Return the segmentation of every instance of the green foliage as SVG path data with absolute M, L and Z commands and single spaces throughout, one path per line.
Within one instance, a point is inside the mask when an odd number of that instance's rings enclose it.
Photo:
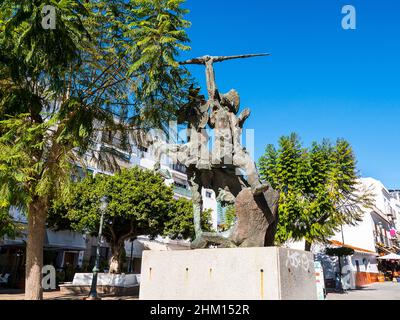
M 76 0 L 49 1 L 35 0 L 5 0 L 0 3 L 0 209 L 5 214 L 11 206 L 27 210 L 30 203 L 39 201 L 48 206 L 52 199 L 70 192 L 70 177 L 73 164 L 80 163 L 82 154 L 91 155 L 101 168 L 114 171 L 119 169 L 115 160 L 116 154 L 113 150 L 97 153 L 93 145 L 99 131 L 108 131 L 126 138 L 133 125 L 146 127 L 170 118 L 172 106 L 178 107 L 178 100 L 182 98 L 185 91 L 187 72 L 177 67 L 176 58 L 179 50 L 187 50 L 181 43 L 188 42 L 184 29 L 189 24 L 182 18 L 186 11 L 180 8 L 182 1 L 152 1 L 101 0 L 84 2 Z M 56 30 L 45 30 L 41 27 L 43 6 L 50 4 L 56 8 Z M 163 50 L 156 52 L 151 46 L 159 46 Z M 157 16 L 152 13 L 151 8 L 156 8 Z M 166 17 L 171 18 L 170 24 L 165 21 Z
M 371 194 L 357 189 L 358 187 L 356 167 L 356 161 L 351 146 L 347 141 L 339 139 L 334 146 L 327 140 L 323 140 L 322 143 L 313 142 L 310 148 L 303 148 L 297 135 L 292 133 L 289 137 L 280 137 L 278 150 L 272 145 L 268 145 L 264 154 L 259 161 L 259 167 L 262 178 L 270 182 L 273 188 L 280 191 L 279 216 L 279 223 L 276 238 L 276 243 L 283 243 L 290 239 L 297 240 L 305 239 L 309 243 L 316 241 L 324 241 L 335 233 L 341 225 L 358 223 L 362 216 L 362 207 L 371 205 Z
M 42 10 L 45 5 L 50 5 L 49 1 L 37 0 L 23 0 L 19 1 L 11 0 L 4 0 L 0 6 L 1 11 L 0 16 L 0 21 L 3 21 L 3 27 L 4 33 L 0 36 L 1 48 L 5 49 L 3 59 L 7 59 L 13 63 L 12 68 L 14 76 L 23 76 L 19 71 L 29 70 L 30 74 L 37 75 L 46 73 L 56 81 L 48 84 L 56 85 L 58 80 L 62 78 L 63 69 L 67 67 L 71 61 L 75 61 L 80 59 L 80 53 L 87 31 L 82 22 L 82 17 L 89 15 L 84 6 L 78 0 L 58 1 L 51 1 L 51 5 L 56 8 L 57 22 L 57 27 L 53 30 L 44 30 L 41 24 L 42 20 Z M 22 65 L 13 64 L 18 62 Z
M 226 209 L 225 215 L 225 219 L 224 223 L 218 226 L 220 232 L 224 232 L 230 230 L 237 220 L 236 209 L 234 205 L 229 205 Z
M 105 214 L 104 233 L 105 238 L 111 243 L 119 243 L 143 234 L 152 237 L 163 235 L 173 238 L 190 238 L 194 236 L 193 217 L 193 210 L 191 202 L 182 199 L 174 200 L 172 188 L 166 186 L 161 176 L 151 171 L 135 168 L 128 170 L 123 170 L 114 176 L 100 175 L 89 177 L 74 186 L 69 197 L 55 201 L 49 215 L 49 223 L 61 229 L 69 228 L 94 234 L 98 232 L 100 217 L 100 199 L 106 195 L 108 199 L 108 206 Z M 203 225 L 207 225 L 208 221 L 206 219 Z
M 178 239 L 193 240 L 195 237 L 194 219 L 193 212 L 193 206 L 192 202 L 182 198 L 179 199 L 174 202 L 175 208 L 169 212 L 168 220 L 166 221 L 163 235 L 168 237 L 172 239 Z M 202 230 L 206 231 L 212 231 L 211 218 L 212 210 L 205 210 L 202 214 L 201 218 Z
M 190 84 L 187 71 L 179 66 L 176 58 L 180 51 L 186 51 L 191 49 L 186 44 L 189 40 L 185 30 L 191 24 L 183 18 L 189 12 L 181 7 L 184 0 L 130 0 L 130 13 L 128 21 L 130 27 L 126 34 L 133 40 L 135 44 L 130 51 L 135 62 L 130 66 L 130 74 L 138 77 L 133 90 L 141 103 L 138 115 L 139 119 L 145 118 L 149 120 L 151 125 L 160 126 L 165 119 L 169 119 L 186 101 L 187 90 L 181 88 L 188 88 Z
M 0 210 L 0 238 L 6 235 L 9 237 L 13 238 L 18 234 L 18 230 L 17 226 L 14 222 L 13 219 L 9 213 L 3 210 Z

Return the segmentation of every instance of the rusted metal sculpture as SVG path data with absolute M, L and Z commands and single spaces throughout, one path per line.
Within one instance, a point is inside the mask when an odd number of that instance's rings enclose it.
M 219 94 L 215 79 L 214 63 L 235 59 L 265 56 L 269 54 L 252 54 L 235 56 L 206 56 L 189 60 L 181 63 L 183 65 L 193 64 L 204 65 L 206 69 L 208 100 L 203 96 L 199 94 L 200 90 L 191 88 L 189 94 L 189 102 L 178 113 L 178 123 L 187 124 L 189 130 L 188 143 L 182 145 L 156 144 L 156 156 L 160 160 L 162 154 L 167 153 L 180 163 L 186 166 L 188 178 L 192 193 L 196 238 L 192 243 L 192 248 L 204 248 L 214 245 L 222 247 L 236 247 L 240 246 L 251 247 L 268 246 L 273 245 L 273 241 L 276 230 L 279 193 L 273 190 L 267 182 L 261 182 L 254 162 L 241 143 L 243 125 L 250 115 L 250 110 L 246 109 L 239 114 L 240 100 L 239 94 L 233 89 L 226 94 Z M 223 234 L 204 232 L 201 227 L 201 216 L 203 204 L 202 193 L 202 188 L 214 190 L 219 201 L 225 205 L 236 205 L 237 222 L 231 230 Z M 209 139 L 206 128 L 214 129 L 214 144 L 210 152 L 208 147 Z

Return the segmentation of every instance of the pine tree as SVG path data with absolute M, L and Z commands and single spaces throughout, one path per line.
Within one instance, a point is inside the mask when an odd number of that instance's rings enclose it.
M 166 119 L 170 119 L 175 113 L 186 101 L 188 90 L 192 82 L 186 69 L 180 68 L 176 58 L 180 51 L 187 51 L 191 48 L 186 44 L 190 41 L 185 30 L 190 27 L 190 22 L 183 18 L 189 11 L 180 7 L 185 0 L 132 0 L 129 9 L 127 36 L 134 40 L 135 45 L 131 48 L 130 53 L 135 61 L 130 68 L 130 74 L 135 74 L 137 78 L 134 88 L 134 92 L 140 103 L 137 107 L 139 108 L 136 119 L 144 118 L 150 121 L 150 126 L 162 126 Z
M 273 187 L 281 193 L 279 208 L 279 223 L 276 238 L 278 245 L 290 240 L 306 240 L 306 250 L 309 250 L 312 242 L 325 241 L 335 233 L 343 224 L 356 224 L 362 217 L 362 209 L 371 205 L 371 196 L 367 191 L 357 190 L 358 185 L 357 180 L 356 161 L 351 146 L 347 141 L 339 139 L 334 146 L 327 140 L 323 140 L 322 143 L 313 142 L 310 148 L 303 148 L 299 138 L 296 134 L 280 138 L 278 151 L 273 145 L 268 145 L 264 154 L 259 160 L 259 167 L 262 178 L 270 182 Z

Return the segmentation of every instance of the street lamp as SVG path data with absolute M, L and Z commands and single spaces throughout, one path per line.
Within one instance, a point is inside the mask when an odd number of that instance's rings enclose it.
M 133 265 L 133 254 L 134 244 L 134 240 L 133 238 L 129 239 L 131 240 L 131 247 L 130 254 L 129 269 L 129 273 L 132 273 Z
M 104 215 L 108 204 L 107 201 L 107 197 L 105 196 L 101 198 L 100 203 L 101 201 L 100 209 L 101 215 L 100 224 L 97 243 L 96 254 L 95 265 L 93 269 L 93 274 L 91 287 L 90 292 L 86 300 L 100 300 L 102 299 L 98 297 L 97 292 L 97 278 L 99 270 L 100 256 L 100 252 L 102 233 L 103 226 L 104 220 Z

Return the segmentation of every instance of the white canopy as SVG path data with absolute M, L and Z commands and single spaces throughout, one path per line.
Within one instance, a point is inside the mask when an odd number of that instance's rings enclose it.
M 86 248 L 86 242 L 82 234 L 78 232 L 68 231 L 55 231 L 50 229 L 46 229 L 46 235 L 45 242 L 44 246 L 49 249 L 51 248 L 56 249 L 69 250 L 84 251 Z
M 394 254 L 395 253 L 391 253 L 391 254 L 384 256 L 379 257 L 378 259 L 385 260 L 400 260 L 400 255 Z

